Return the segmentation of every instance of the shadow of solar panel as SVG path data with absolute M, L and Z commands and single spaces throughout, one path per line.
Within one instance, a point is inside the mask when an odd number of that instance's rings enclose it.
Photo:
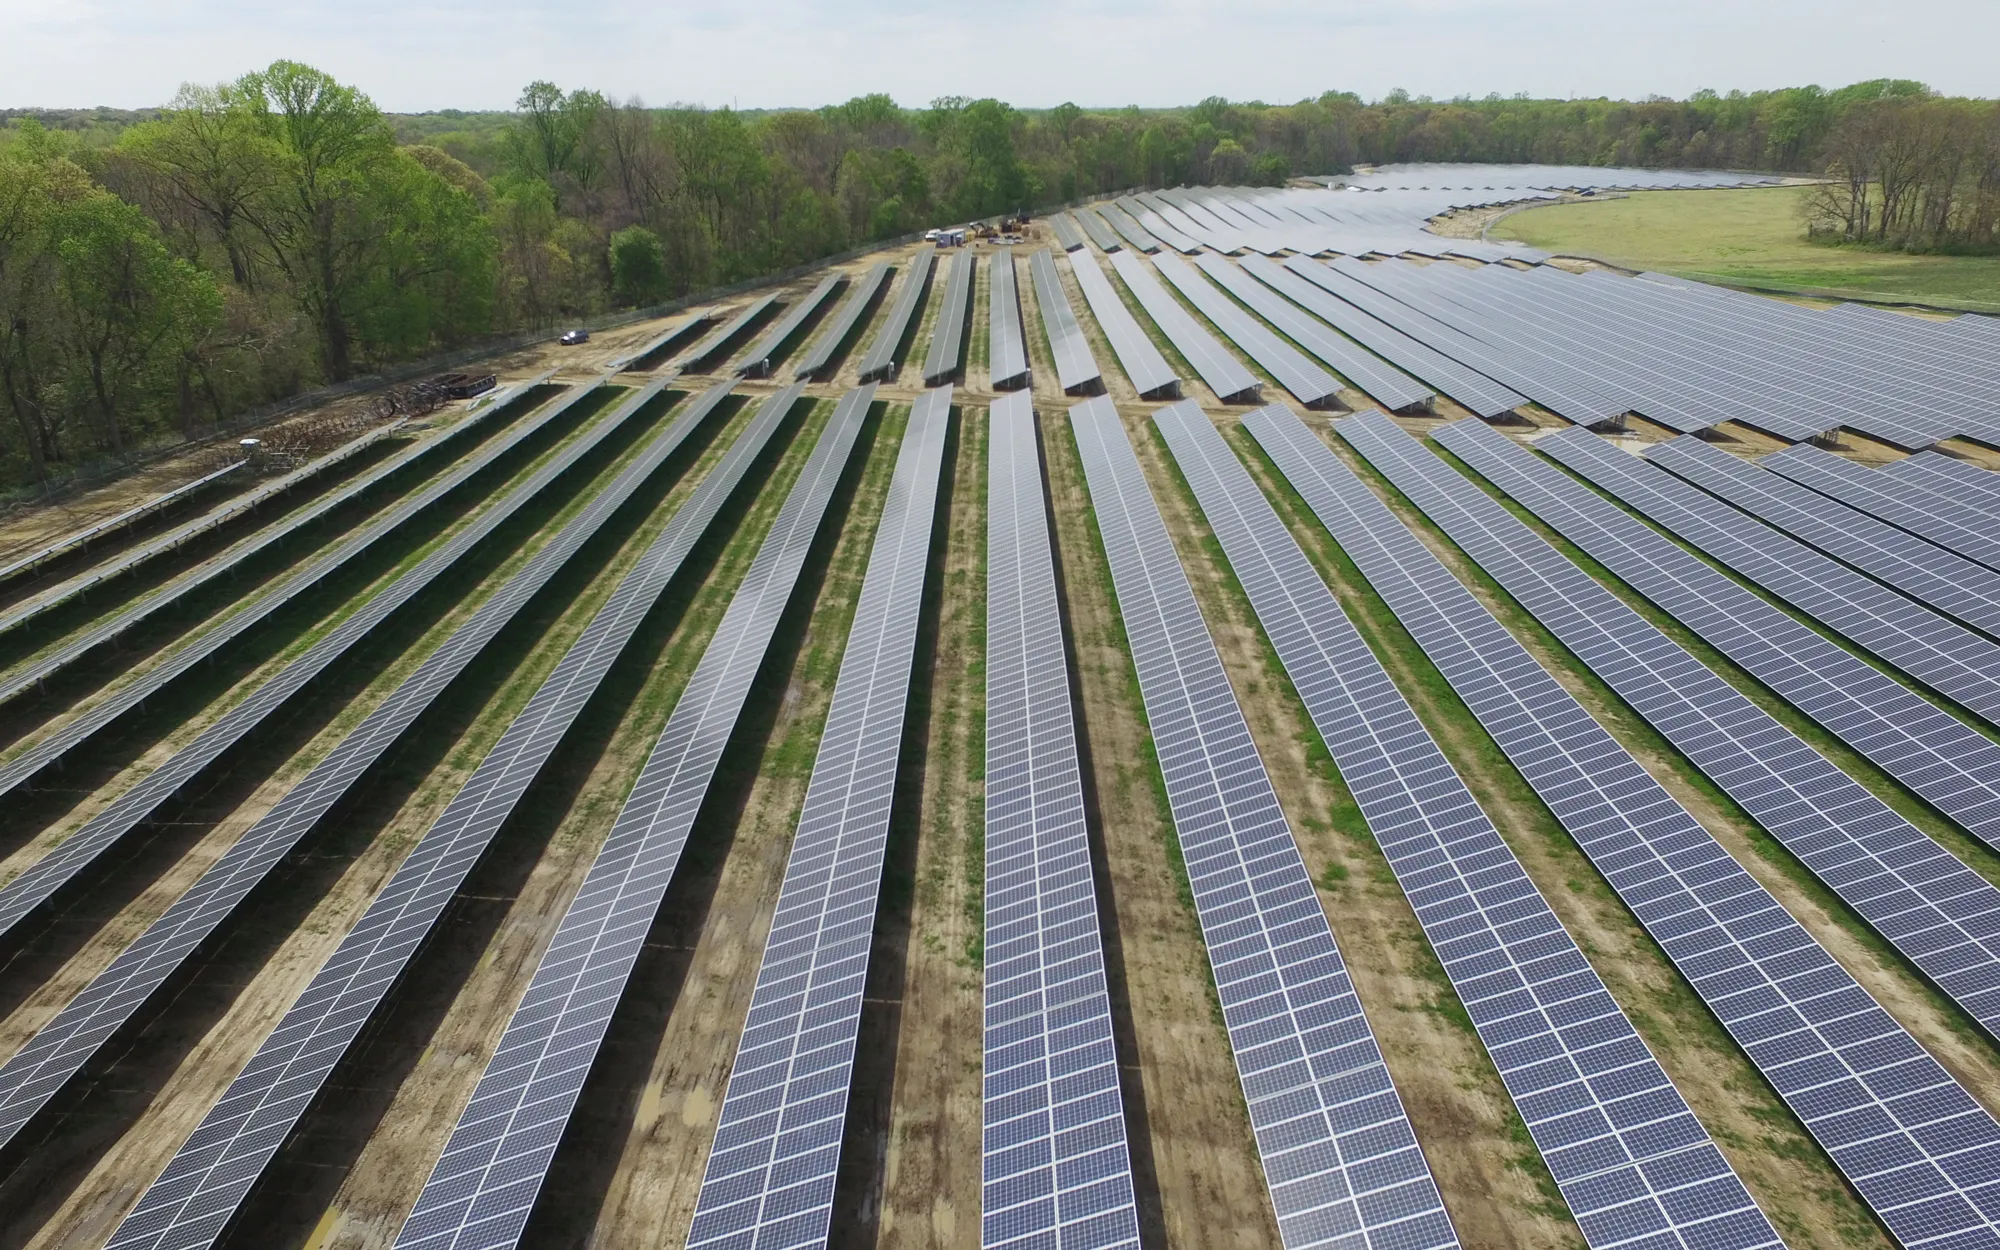
M 902 285 L 887 319 L 879 328 L 859 367 L 859 381 L 892 380 L 902 363 L 897 355 L 913 322 L 923 305 L 936 259 L 934 249 L 922 248 L 913 255 L 905 271 Z
M 1992 634 L 2000 634 L 2000 573 L 1988 568 L 1699 440 L 1680 439 L 1648 449 L 1645 458 L 1775 527 L 1891 585 L 1920 602 Z
M 995 402 L 989 415 L 987 699 L 985 794 L 985 942 L 983 1121 L 983 1247 L 1138 1248 L 1138 1228 L 1085 812 L 1034 416 L 1030 398 L 1022 393 Z
M 1086 249 L 1070 253 L 1072 270 L 1091 310 L 1133 386 L 1142 397 L 1178 396 L 1180 382 L 1164 358 L 1135 320 L 1107 279 L 1092 253 Z
M 886 261 L 872 267 L 848 295 L 824 327 L 794 372 L 795 379 L 818 378 L 828 367 L 852 335 L 863 314 L 871 307 L 889 278 L 891 267 Z
M 713 409 L 713 403 L 692 405 L 662 429 L 617 478 L 595 497 L 409 676 L 119 956 L 0 1068 L 0 1144 L 10 1140 L 166 982 L 281 860 L 297 846 L 401 735 L 570 559 L 664 463 Z M 664 375 L 633 396 L 627 406 L 637 410 L 668 383 Z
M 2000 724 L 2000 647 L 1880 584 L 1818 553 L 1586 431 L 1571 428 L 1537 442 L 1537 447 L 1687 542 L 1846 637 L 1995 724 Z
M 920 396 L 910 417 L 870 556 L 787 868 L 686 1243 L 689 1248 L 821 1245 L 827 1237 L 887 835 L 950 411 L 951 390 L 939 387 Z
M 1117 411 L 1106 398 L 1074 406 L 1069 412 L 1217 989 L 1280 1232 L 1287 1246 L 1374 1244 L 1422 1248 L 1455 1246 L 1458 1241 L 1349 978 L 1346 967 Z
M 120 1249 L 181 1250 L 211 1245 L 306 1112 L 349 1047 L 369 1022 L 512 810 L 556 750 L 615 661 L 801 393 L 797 385 L 769 399 L 651 544 L 376 897 L 234 1081 L 152 1183 L 107 1243 Z
M 1959 463 L 1928 452 L 1906 459 L 1887 469 L 1870 469 L 1823 450 L 1801 444 L 1761 458 L 1758 464 L 1784 477 L 1915 534 L 1992 569 L 2000 570 L 2000 499 L 1991 504 L 1964 493 L 1963 473 L 1941 467 Z
M 1029 362 L 1025 344 L 1023 316 L 1017 288 L 1017 275 L 1013 248 L 999 248 L 995 252 L 989 266 L 989 386 L 998 391 L 1027 385 Z
M 665 895 L 693 823 L 872 403 L 875 387 L 870 385 L 844 395 L 766 536 L 557 930 L 457 1125 L 394 1243 L 403 1250 L 504 1250 L 518 1243 L 557 1147 Z
M 1038 308 L 1056 365 L 1059 384 L 1065 393 L 1078 394 L 1101 386 L 1101 374 L 1048 251 L 1042 248 L 1031 255 L 1030 264 Z
M 165 803 L 308 684 L 362 642 L 398 608 L 422 591 L 493 531 L 539 495 L 640 409 L 636 404 L 613 415 L 558 454 L 527 481 L 363 604 L 51 851 L 0 888 L 0 934 L 9 931 L 146 821 Z M 136 685 L 157 690 L 165 674 L 181 672 L 214 651 L 197 645 Z M 401 522 L 394 514 L 327 559 L 341 564 Z M 0 771 L 14 785 L 30 776 L 40 748 Z M 273 592 L 273 599 L 287 599 L 299 589 L 288 584 Z M 463 477 L 463 470 L 432 490 L 438 494 Z M 42 746 L 66 740 L 72 750 L 80 739 L 65 733 Z M 117 699 L 99 708 L 119 707 Z M 331 570 L 315 568 L 315 578 Z
M 1787 847 L 1819 878 L 1989 1031 L 2000 1037 L 2000 892 L 1570 562 L 1473 483 L 1391 424 L 1371 420 L 1340 427 L 1347 440 L 1628 703 Z
M 1906 1244 L 1925 1244 L 1944 1232 L 1971 1238 L 1969 1245 L 2000 1237 L 1987 1210 L 2000 1211 L 2000 1125 L 1634 760 L 1323 443 L 1293 436 L 1279 466 L 1496 742 L 1750 1059 L 1826 1150 L 1878 1217 Z M 1366 439 L 1382 419 L 1361 418 L 1353 437 Z
M 1689 1244 L 1779 1245 L 1750 1198 L 1542 896 L 1250 477 L 1205 416 L 1178 406 L 1156 413 L 1156 421 L 1288 673 L 1348 784 L 1580 1227 L 1592 1245 L 1616 1244 L 1635 1230 L 1684 1236 Z M 1311 435 L 1281 406 L 1253 412 L 1245 424 L 1284 469 Z M 1687 1215 L 1675 1190 L 1698 1185 L 1712 1198 L 1707 1210 Z

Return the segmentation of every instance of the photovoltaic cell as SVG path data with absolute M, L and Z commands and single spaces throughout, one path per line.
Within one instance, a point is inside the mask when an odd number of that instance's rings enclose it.
M 1013 248 L 996 249 L 989 266 L 989 384 L 994 391 L 1011 389 L 1028 384 L 1029 364 L 1025 343 L 1022 311 L 1017 288 L 1017 274 Z
M 480 1081 L 394 1244 L 401 1250 L 507 1250 L 518 1243 L 573 1109 L 668 889 L 687 838 L 873 400 L 872 383 L 843 397 L 799 476 L 675 706 L 617 819 L 562 920 Z
M 1659 1246 L 1758 1246 L 1779 1244 L 1736 1177 L 1497 831 L 1233 453 L 1205 417 L 1176 405 L 1155 417 L 1284 666 L 1330 750 L 1589 1244 L 1604 1247 L 1647 1235 Z M 1246 424 L 1282 468 L 1298 471 L 1299 443 L 1313 438 L 1283 407 L 1253 412 Z
M 778 1250 L 825 1245 L 829 1226 L 927 567 L 951 398 L 949 387 L 925 392 L 912 410 L 867 567 L 755 989 L 731 1073 L 686 1245 L 690 1248 Z
M 926 386 L 936 386 L 957 375 L 962 367 L 974 291 L 975 253 L 963 249 L 953 259 L 945 296 L 933 329 L 933 335 L 924 368 Z
M 1141 258 L 1131 252 L 1114 253 L 1109 260 L 1144 309 L 1212 391 L 1223 403 L 1254 401 L 1261 389 L 1261 382 L 1210 333 L 1199 325 L 1163 287 Z M 1161 264 L 1184 264 L 1176 258 L 1160 257 Z
M 696 403 L 664 427 L 618 477 L 592 500 L 464 623 L 180 897 L 0 1069 L 0 1144 L 7 1141 L 133 1017 L 251 892 L 308 834 L 559 570 L 661 467 L 714 408 L 712 403 Z M 670 379 L 663 374 L 627 401 L 635 409 L 650 400 Z
M 1272 375 L 1299 402 L 1311 407 L 1326 404 L 1338 394 L 1340 383 L 1265 327 L 1210 283 L 1201 273 L 1180 258 L 1163 254 L 1153 260 L 1156 267 L 1196 309 L 1236 345 Z M 1229 262 L 1209 258 L 1226 267 Z
M 1020 393 L 995 402 L 989 415 L 987 694 L 985 797 L 985 933 L 982 1246 L 987 1250 L 1041 1247 L 1063 1250 L 1138 1249 L 1137 1219 L 1081 780 L 1034 415 L 1029 396 Z
M 1179 394 L 1179 380 L 1161 354 L 1135 320 L 1103 273 L 1093 254 L 1087 248 L 1070 253 L 1072 269 L 1090 307 L 1132 384 L 1143 398 Z
M 1478 486 L 1391 424 L 1370 419 L 1340 426 L 1348 441 L 1618 694 L 1803 862 L 1807 868 L 1995 1036 L 2000 1038 L 2000 892 L 1542 540 Z
M 844 274 L 834 273 L 828 275 L 809 293 L 790 308 L 782 319 L 747 351 L 736 367 L 739 373 L 752 376 L 766 376 L 771 372 L 773 358 L 782 352 L 805 324 L 846 280 Z
M 2000 505 L 1990 510 L 1953 493 L 1950 472 L 1925 465 L 1928 453 L 1896 463 L 1907 466 L 1894 471 L 1871 469 L 1820 449 L 1801 444 L 1764 457 L 1758 462 L 1765 468 L 1991 568 L 2000 571 Z
M 1991 722 L 2000 725 L 2000 647 L 1729 507 L 1724 503 L 1582 429 L 1568 429 L 1537 441 L 1540 449 L 1692 545 Z
M 1287 474 L 1445 677 L 1746 1054 L 1892 1233 L 1910 1247 L 2000 1245 L 2000 1125 L 1625 751 L 1338 458 L 1315 439 L 1311 466 Z M 1739 1235 L 1772 1237 L 1760 1216 Z M 1712 1244 L 1705 1237 L 1681 1239 L 1690 1246 Z M 1357 437 L 1368 438 L 1370 421 L 1363 419 Z
M 1745 587 L 1580 482 L 1477 419 L 1469 419 L 1438 428 L 1432 436 L 1461 460 L 1777 693 L 1984 841 L 2000 847 L 2000 745 Z
M 1072 408 L 1070 414 L 1227 1030 L 1283 1243 L 1288 1249 L 1376 1246 L 1428 1250 L 1458 1243 L 1274 791 L 1116 408 L 1101 397 Z
M 674 515 L 390 879 L 246 1065 L 106 1243 L 118 1250 L 191 1250 L 212 1245 L 409 964 L 516 804 L 543 768 L 693 547 L 783 420 L 800 392 L 797 386 L 772 397 Z
M 1989 516 L 2000 518 L 2000 473 L 1978 467 L 1960 459 L 1933 451 L 1923 451 L 1884 466 L 1883 471 L 1895 478 L 1926 483 L 1948 498 Z
M 859 368 L 859 381 L 892 380 L 902 364 L 897 354 L 925 299 L 936 256 L 935 249 L 922 248 L 913 255 L 904 275 L 903 282 L 888 317 L 878 330 Z
M 1038 308 L 1057 368 L 1059 384 L 1065 392 L 1073 394 L 1101 386 L 1101 373 L 1074 312 L 1049 252 L 1042 248 L 1031 255 L 1030 264 Z
M 2000 634 L 2000 574 L 1790 480 L 1689 436 L 1650 448 L 1645 458 L 1773 525 L 1925 603 L 1991 634 Z
M 874 265 L 849 294 L 823 328 L 804 358 L 794 370 L 794 379 L 801 380 L 820 377 L 849 340 L 864 313 L 870 309 L 888 280 L 891 268 L 887 261 Z

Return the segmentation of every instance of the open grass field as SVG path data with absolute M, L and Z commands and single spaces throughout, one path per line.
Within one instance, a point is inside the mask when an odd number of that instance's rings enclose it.
M 1625 198 L 1553 205 L 1513 214 L 1493 227 L 1491 237 L 1518 240 L 1561 255 L 1584 256 L 1631 269 L 1646 269 L 1749 286 L 1841 297 L 2000 312 L 2000 257 L 1914 255 L 1808 243 L 1800 211 L 1809 187 L 1792 187 L 1640 192 Z

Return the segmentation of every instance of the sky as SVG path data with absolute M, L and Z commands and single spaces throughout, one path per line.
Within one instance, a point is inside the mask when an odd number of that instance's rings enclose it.
M 1885 0 L 1064 0 L 922 4 L 912 0 L 716 0 L 702 5 L 673 0 L 488 0 L 483 4 L 374 0 L 312 5 L 281 0 L 0 0 L 0 107 L 147 107 L 165 103 L 183 82 L 220 82 L 283 57 L 307 62 L 363 89 L 389 112 L 509 108 L 529 80 L 596 89 L 613 98 L 751 108 L 810 107 L 880 91 L 911 107 L 944 95 L 995 96 L 1022 107 L 1186 104 L 1211 95 L 1281 104 L 1339 89 L 1375 100 L 1398 86 L 1418 95 L 1683 96 L 1701 87 L 1749 90 L 1814 82 L 1830 87 L 1876 77 L 1916 78 L 1950 94 L 2000 96 L 2000 0 L 1925 0 L 1920 13 Z

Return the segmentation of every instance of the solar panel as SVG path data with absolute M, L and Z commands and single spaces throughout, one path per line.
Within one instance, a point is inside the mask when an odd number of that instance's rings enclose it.
M 1148 254 L 1156 253 L 1161 250 L 1162 243 L 1121 207 L 1108 203 L 1096 205 L 1096 210 L 1117 232 L 1121 238 L 1133 248 Z
M 1915 463 L 1924 457 L 1914 457 L 1900 463 L 1912 466 L 1896 472 L 1871 469 L 1819 449 L 1801 444 L 1761 458 L 1760 464 L 1771 471 L 1920 536 L 1989 568 L 2000 569 L 2000 508 L 1989 513 L 1968 500 L 1947 493 L 1950 483 L 1940 471 Z
M 355 924 L 107 1242 L 118 1250 L 186 1250 L 213 1244 L 425 941 L 466 877 L 562 740 L 712 520 L 784 419 L 800 392 L 796 386 L 770 398 L 651 544 Z
M 891 381 L 902 363 L 898 355 L 926 296 L 936 256 L 935 249 L 919 249 L 912 257 L 895 302 L 887 319 L 877 331 L 859 367 L 859 380 L 863 382 L 875 380 Z
M 1091 207 L 1079 207 L 1069 214 L 1098 248 L 1108 254 L 1121 250 L 1123 245 L 1119 237 Z
M 2000 1126 L 1554 678 L 1331 451 L 1316 439 L 1289 443 L 1311 454 L 1280 466 L 1443 675 L 1752 1062 L 1827 1152 L 1878 1218 L 1906 1245 L 2000 1245 L 1992 1211 L 2000 1211 Z M 1760 1214 L 1740 1234 L 1750 1244 L 1778 1244 Z M 1627 1226 L 1618 1240 L 1643 1230 Z
M 597 495 L 300 781 L 240 838 L 139 937 L 0 1068 L 0 1143 L 6 1142 L 132 1018 L 250 893 L 319 823 L 411 725 L 593 535 L 651 478 L 714 408 L 712 402 L 693 404 L 656 434 L 610 485 Z M 627 401 L 635 410 L 664 388 L 670 377 L 663 374 Z
M 719 364 L 729 351 L 757 324 L 779 304 L 779 293 L 772 293 L 755 300 L 730 321 L 719 327 L 687 351 L 679 361 L 684 368 L 699 371 Z
M 1056 364 L 1059 384 L 1065 393 L 1076 394 L 1102 387 L 1101 374 L 1084 333 L 1076 317 L 1049 252 L 1044 248 L 1031 254 L 1030 266 L 1043 326 Z
M 1118 205 L 1152 237 L 1166 246 L 1186 254 L 1197 254 L 1202 248 L 1200 243 L 1172 227 L 1155 211 L 1135 197 L 1128 196 L 1119 198 Z
M 1222 403 L 1254 401 L 1261 389 L 1261 382 L 1232 354 L 1188 314 L 1159 283 L 1142 259 L 1131 253 L 1123 252 L 1111 255 L 1111 263 L 1139 303 Z M 1159 257 L 1160 264 L 1183 264 L 1177 258 Z
M 1104 331 L 1129 379 L 1142 398 L 1178 395 L 1180 383 L 1165 359 L 1140 327 L 1104 275 L 1093 254 L 1086 249 L 1070 253 L 1072 270 L 1098 323 Z
M 1272 644 L 1363 813 L 1586 1238 L 1594 1246 L 1619 1243 L 1638 1233 L 1677 1235 L 1669 1244 L 1754 1246 L 1779 1244 L 1743 1187 L 1488 818 L 1233 453 L 1203 414 L 1178 406 L 1156 413 L 1157 422 Z M 1282 406 L 1252 413 L 1244 425 L 1308 494 L 1327 488 L 1312 472 L 1303 444 L 1317 441 Z M 1689 1186 L 1704 1193 L 1700 1204 L 1685 1201 Z
M 668 354 L 712 319 L 710 310 L 702 310 L 691 315 L 662 332 L 630 355 L 607 362 L 606 369 L 611 372 L 638 369 L 647 359 Z
M 636 961 L 665 897 L 684 845 L 872 403 L 873 384 L 844 395 L 789 494 L 687 684 L 581 886 L 562 919 L 480 1080 L 394 1243 L 401 1250 L 504 1250 L 517 1245 Z
M 1923 451 L 1884 466 L 1884 472 L 1896 478 L 1927 483 L 1944 496 L 1991 516 L 2000 517 L 2000 474 L 1934 451 Z
M 801 1247 L 824 1244 L 828 1234 L 921 607 L 951 401 L 949 387 L 925 392 L 913 407 L 868 563 L 752 999 L 730 1076 L 686 1244 L 689 1250 L 705 1247 Z
M 983 1248 L 1053 1246 L 1083 1248 L 1139 1247 L 1136 1210 L 1075 735 L 1034 413 L 1026 393 L 996 401 L 989 414 L 987 688 L 985 795 L 985 945 L 983 1119 Z
M 1340 424 L 1340 433 L 1551 632 L 1883 936 L 1988 1030 L 2000 1037 L 2000 891 L 1981 878 L 1546 543 L 1485 492 L 1391 423 L 1370 418 Z
M 243 470 L 250 462 L 246 459 L 233 462 L 104 520 L 66 534 L 58 540 L 0 568 L 0 584 L 5 584 L 58 557 L 86 549 L 91 542 L 117 533 L 145 518 L 202 492 L 214 484 Z M 395 427 L 379 427 L 349 446 L 366 446 Z M 333 454 L 339 456 L 344 449 L 337 449 Z
M 1458 1242 L 1234 694 L 1116 409 L 1101 397 L 1072 408 L 1070 414 L 1223 1014 L 1282 1240 L 1288 1246 L 1448 1247 Z
M 1332 283 L 1331 271 L 1297 256 L 1280 266 L 1258 256 L 1242 261 L 1242 270 L 1302 306 L 1366 348 L 1482 417 L 1499 417 L 1529 402 L 1524 396 L 1338 298 L 1320 282 Z
M 1028 385 L 1029 368 L 1013 248 L 996 248 L 989 266 L 989 386 L 995 390 L 1007 390 Z
M 966 335 L 971 316 L 974 288 L 975 254 L 967 249 L 958 253 L 953 259 L 945 296 L 940 307 L 924 369 L 926 386 L 936 386 L 960 374 L 964 360 Z
M 1819 554 L 1586 431 L 1572 428 L 1538 441 L 1537 447 L 1683 539 L 1816 619 L 1994 723 L 2000 723 L 2000 648 L 1874 581 Z
M 1087 243 L 1076 223 L 1069 214 L 1058 212 L 1048 219 L 1064 251 L 1072 252 L 1086 247 Z
M 619 412 L 557 455 L 536 474 L 384 588 L 53 849 L 0 888 L 0 933 L 8 932 L 151 817 L 222 754 L 252 732 L 302 688 L 362 642 L 379 625 L 517 511 L 537 497 L 637 409 Z M 127 705 L 113 698 L 0 770 L 8 787 L 31 779 L 38 767 L 62 757 L 62 747 L 73 747 Z M 135 688 L 157 689 L 153 678 L 185 671 L 210 651 L 200 645 L 178 655 Z M 201 637 L 204 644 L 222 629 Z
M 745 375 L 763 377 L 771 372 L 773 358 L 781 353 L 807 322 L 846 280 L 845 275 L 834 273 L 824 277 L 814 289 L 789 309 L 784 317 L 753 346 L 736 365 L 737 372 Z
M 888 280 L 891 268 L 886 261 L 872 267 L 854 288 L 829 320 L 793 373 L 796 380 L 820 379 L 834 359 L 847 343 L 863 316 L 873 305 Z
M 1310 407 L 1333 403 L 1340 389 L 1340 383 L 1244 311 L 1185 261 L 1163 254 L 1153 261 L 1159 270 L 1194 307 L 1236 345 L 1272 375 L 1297 401 Z M 1229 263 L 1218 258 L 1208 258 L 1227 268 Z
M 1927 604 L 1993 634 L 2000 634 L 2000 574 L 1742 459 L 1690 437 L 1653 447 L 1646 458 L 1766 522 Z
M 2000 745 L 1718 570 L 1607 499 L 1483 423 L 1470 419 L 1439 428 L 1433 435 L 1440 444 L 1784 698 L 1984 841 L 2000 846 Z
M 1394 411 L 1430 408 L 1435 394 L 1409 376 L 1361 348 L 1268 287 L 1248 276 L 1242 268 L 1219 257 L 1205 255 L 1195 258 L 1195 265 L 1288 337 L 1342 375 L 1349 383 Z M 1279 269 L 1281 277 L 1303 286 L 1301 281 Z

